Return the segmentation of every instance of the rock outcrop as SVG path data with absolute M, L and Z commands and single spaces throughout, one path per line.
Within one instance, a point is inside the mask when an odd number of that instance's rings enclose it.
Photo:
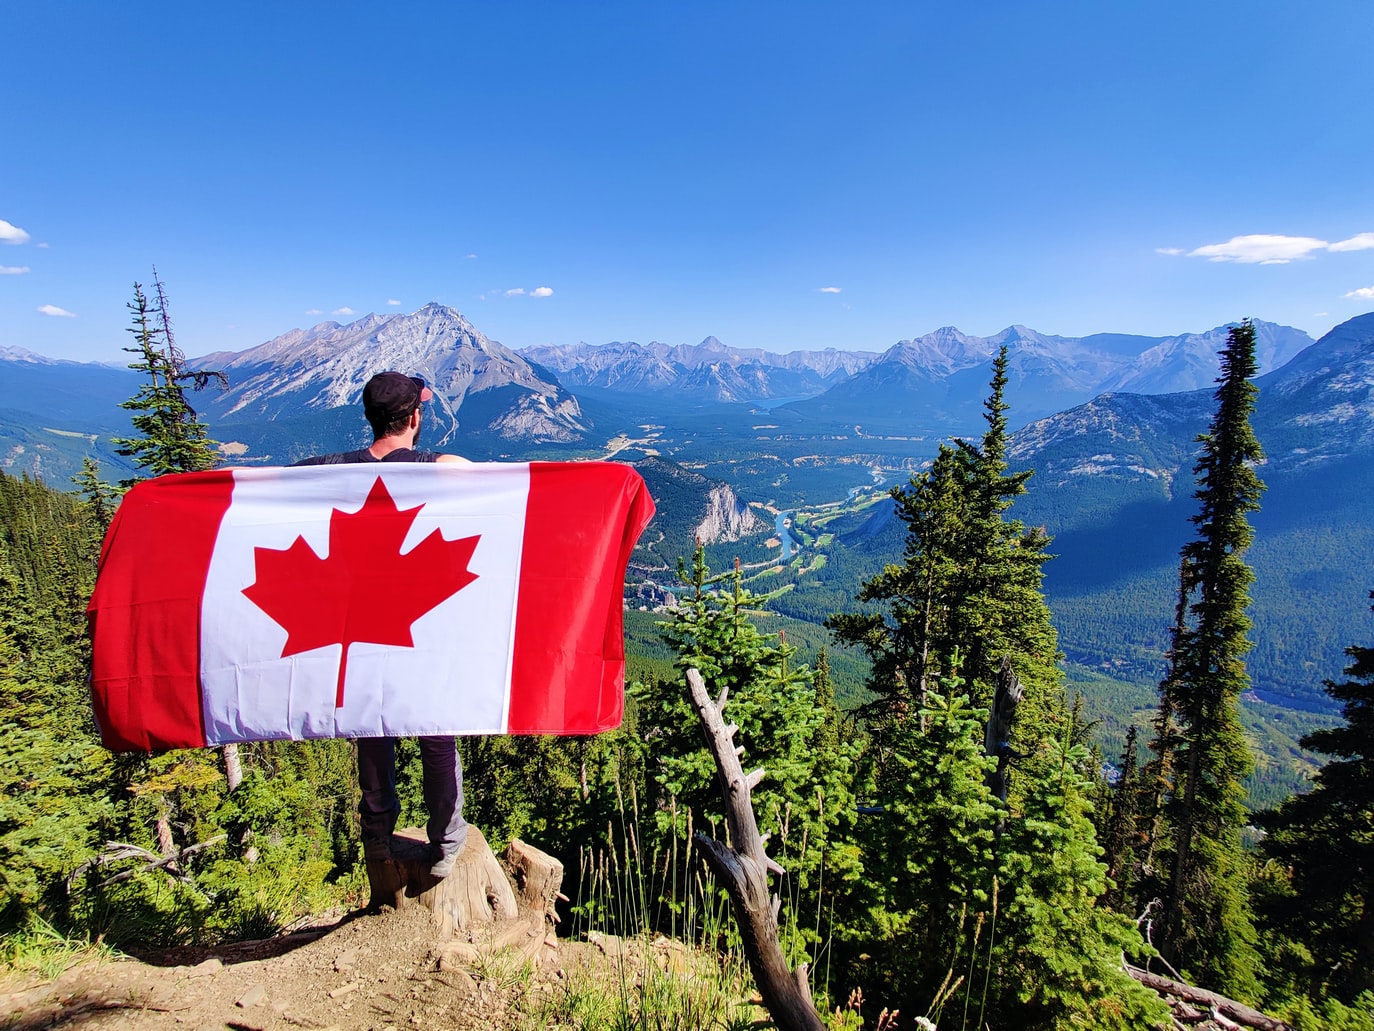
M 766 528 L 766 524 L 742 501 L 728 484 L 719 484 L 711 488 L 707 498 L 707 512 L 695 529 L 696 538 L 704 544 L 726 541 L 735 541 Z

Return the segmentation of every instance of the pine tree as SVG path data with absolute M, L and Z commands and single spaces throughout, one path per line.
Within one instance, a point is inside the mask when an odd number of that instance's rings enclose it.
M 1316 775 L 1312 792 L 1291 798 L 1257 820 L 1269 833 L 1262 845 L 1263 854 L 1290 869 L 1290 887 L 1269 901 L 1268 916 L 1279 936 L 1303 944 L 1311 957 L 1299 973 L 1305 995 L 1316 1002 L 1330 996 L 1351 1004 L 1364 992 L 1374 992 L 1374 648 L 1355 646 L 1346 650 L 1352 661 L 1345 669 L 1346 682 L 1325 681 L 1325 692 L 1342 704 L 1342 724 L 1304 736 L 1302 746 L 1334 757 Z
M 1207 432 L 1198 438 L 1202 450 L 1195 468 L 1199 513 L 1191 518 L 1198 536 L 1181 549 L 1177 613 L 1152 746 L 1155 776 L 1170 786 L 1163 808 L 1163 838 L 1155 843 L 1163 876 L 1162 938 L 1155 943 L 1168 962 L 1208 986 L 1240 998 L 1256 997 L 1254 937 L 1239 835 L 1247 820 L 1243 783 L 1253 764 L 1239 716 L 1239 698 L 1250 685 L 1243 656 L 1249 648 L 1248 590 L 1254 576 L 1242 557 L 1254 537 L 1246 515 L 1258 509 L 1263 486 L 1253 467 L 1264 457 L 1250 424 L 1257 390 L 1250 381 L 1256 371 L 1254 327 L 1247 321 L 1232 328 L 1221 357 L 1215 412 Z
M 128 366 L 147 377 L 134 397 L 120 405 L 135 413 L 131 418 L 137 436 L 113 439 L 118 454 L 131 457 L 135 464 L 154 475 L 210 469 L 218 460 L 205 426 L 187 400 L 184 387 L 189 383 L 198 388 L 220 373 L 188 372 L 171 336 L 164 291 L 160 281 L 155 282 L 160 304 L 153 308 L 139 283 L 134 283 L 134 300 L 127 305 L 131 312 L 133 325 L 128 331 L 135 336 L 135 346 L 124 349 L 137 357 Z M 126 488 L 135 480 L 121 481 Z
M 1133 723 L 1128 730 L 1119 779 L 1109 797 L 1109 809 L 1102 836 L 1104 849 L 1103 858 L 1111 884 L 1105 896 L 1106 904 L 1120 911 L 1133 896 L 1132 886 L 1137 874 L 1138 846 L 1141 841 L 1140 826 L 1142 793 L 1138 754 L 1138 729 Z
M 1023 1028 L 1082 1027 L 1128 1029 L 1167 1026 L 1168 1012 L 1159 998 L 1123 972 L 1121 955 L 1138 953 L 1144 945 L 1133 921 L 1097 903 L 1107 889 L 1106 866 L 1101 861 L 1091 818 L 1092 770 L 1097 764 L 1088 748 L 1073 742 L 1075 727 L 1069 723 L 1061 740 L 1047 739 L 1021 764 L 1022 802 L 997 843 L 1001 911 L 992 930 L 985 984 L 992 984 L 984 1015 L 993 1013 L 992 1026 Z
M 961 673 L 979 704 L 990 702 L 1000 663 L 1007 656 L 1027 689 L 1027 709 L 1039 712 L 1055 707 L 1058 683 L 1057 639 L 1041 590 L 1048 537 L 1043 531 L 1006 517 L 1015 497 L 1025 493 L 1029 471 L 1007 474 L 1007 353 L 1004 347 L 995 360 L 984 416 L 987 428 L 979 444 L 961 440 L 954 446 L 942 446 L 930 469 L 891 493 L 908 528 L 904 563 L 889 565 L 861 588 L 858 601 L 881 606 L 886 611 L 834 615 L 826 622 L 838 640 L 863 647 L 874 663 L 870 686 L 879 697 L 877 712 L 898 712 L 920 707 L 923 692 L 932 681 L 948 672 L 954 648 L 963 655 Z
M 677 669 L 698 668 L 711 692 L 728 695 L 726 717 L 740 728 L 736 739 L 747 751 L 749 766 L 763 768 L 767 775 L 751 795 L 761 830 L 773 836 L 772 854 L 785 867 L 797 911 L 814 914 L 820 890 L 859 878 L 858 852 L 846 844 L 854 817 L 852 773 L 859 751 L 857 742 L 838 733 L 839 717 L 832 700 L 817 692 L 813 671 L 795 661 L 796 649 L 779 636 L 761 632 L 750 617 L 768 601 L 746 588 L 740 568 L 713 576 L 699 546 L 690 568 L 680 565 L 679 578 L 685 586 L 672 617 L 662 625 L 664 637 L 677 653 Z M 691 828 L 702 828 L 723 817 L 714 761 L 703 743 L 698 719 L 682 678 L 631 685 L 636 724 L 647 758 L 647 790 L 660 846 L 667 850 Z M 814 928 L 795 934 L 792 946 L 800 949 L 815 936 Z

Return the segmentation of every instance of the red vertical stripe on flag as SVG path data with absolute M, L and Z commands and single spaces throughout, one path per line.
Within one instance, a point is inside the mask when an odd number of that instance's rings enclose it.
M 508 727 L 510 733 L 593 734 L 619 726 L 623 712 L 624 662 L 623 635 L 623 586 L 626 566 L 637 539 L 653 515 L 654 505 L 638 473 L 630 465 L 599 463 L 532 463 L 519 586 Z
M 200 747 L 206 745 L 199 685 L 201 598 L 221 521 L 230 504 L 234 479 L 229 471 L 169 475 L 138 483 L 126 494 L 105 538 L 98 582 L 87 611 L 93 647 L 92 697 L 104 744 L 112 750 Z

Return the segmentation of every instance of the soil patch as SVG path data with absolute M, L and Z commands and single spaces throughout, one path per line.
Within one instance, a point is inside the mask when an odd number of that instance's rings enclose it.
M 561 941 L 553 959 L 534 969 L 503 952 L 467 967 L 439 970 L 442 945 L 436 941 L 429 911 L 413 907 L 344 917 L 336 916 L 283 937 L 211 949 L 189 949 L 75 966 L 48 983 L 0 984 L 0 1028 L 13 1031 L 61 1028 L 292 1031 L 327 1028 L 336 1031 L 396 1031 L 419 1028 L 437 1031 L 492 1031 L 530 1024 L 519 1007 L 532 993 L 555 992 L 571 970 L 609 961 L 603 948 Z

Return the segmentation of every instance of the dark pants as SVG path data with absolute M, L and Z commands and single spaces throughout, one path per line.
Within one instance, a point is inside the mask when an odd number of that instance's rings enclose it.
M 429 817 L 426 827 L 429 841 L 442 856 L 455 855 L 461 848 L 468 829 L 462 815 L 463 799 L 461 766 L 453 736 L 418 737 L 422 761 L 423 793 Z M 395 786 L 395 738 L 361 738 L 356 741 L 358 756 L 358 776 L 362 795 L 359 807 L 365 856 L 369 858 L 389 858 L 390 840 L 401 810 Z

